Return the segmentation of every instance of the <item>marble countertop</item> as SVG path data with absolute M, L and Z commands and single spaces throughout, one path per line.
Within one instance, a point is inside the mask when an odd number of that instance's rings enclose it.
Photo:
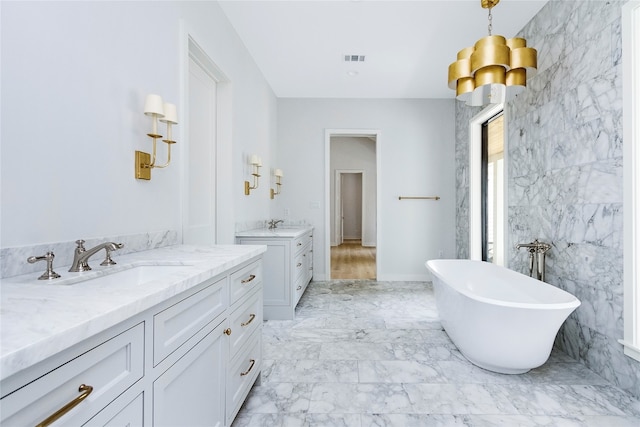
M 119 256 L 115 251 L 112 256 L 117 265 L 108 267 L 100 267 L 100 253 L 90 260 L 93 270 L 80 273 L 68 273 L 69 266 L 54 266 L 54 270 L 63 277 L 50 281 L 37 281 L 38 273 L 1 279 L 0 287 L 0 379 L 6 378 L 117 324 L 242 263 L 266 251 L 266 246 L 234 245 L 224 245 L 208 247 L 177 245 Z M 140 265 L 182 265 L 189 266 L 159 279 L 133 286 L 129 282 L 89 283 L 77 283 L 88 278 L 103 276 Z
M 283 226 L 273 229 L 263 228 L 259 228 L 236 233 L 236 238 L 243 237 L 270 237 L 289 238 L 293 238 L 298 237 L 309 231 L 313 230 L 313 226 L 297 226 L 293 227 Z

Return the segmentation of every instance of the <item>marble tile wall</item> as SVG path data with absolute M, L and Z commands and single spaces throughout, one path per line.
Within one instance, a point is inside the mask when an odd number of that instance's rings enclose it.
M 0 248 L 0 279 L 30 273 L 39 274 L 45 271 L 46 265 L 45 261 L 30 264 L 26 261 L 28 257 L 45 255 L 49 250 L 55 254 L 54 265 L 54 272 L 57 267 L 72 265 L 73 255 L 76 245 L 75 241 L 69 241 L 9 248 Z M 153 249 L 176 244 L 177 240 L 177 232 L 172 230 L 129 235 L 124 235 L 85 239 L 85 248 L 90 248 L 102 242 L 111 241 L 124 244 L 123 248 L 113 253 L 112 258 L 117 262 L 118 255 Z M 56 271 L 61 275 L 61 271 Z
M 617 342 L 623 335 L 622 106 L 621 45 L 621 7 L 627 0 L 593 1 L 568 1 L 552 0 L 520 32 L 529 45 L 538 49 L 539 74 L 529 81 L 528 90 L 506 107 L 508 118 L 508 247 L 537 238 L 552 244 L 547 260 L 547 281 L 576 295 L 583 303 L 572 315 L 558 334 L 557 345 L 618 386 L 640 398 L 640 363 L 623 355 L 622 346 Z M 475 113 L 463 105 L 456 107 L 457 120 L 458 222 L 457 251 L 460 258 L 468 254 L 468 196 L 467 168 L 468 120 Z M 507 250 L 508 264 L 514 270 L 525 271 L 528 253 Z

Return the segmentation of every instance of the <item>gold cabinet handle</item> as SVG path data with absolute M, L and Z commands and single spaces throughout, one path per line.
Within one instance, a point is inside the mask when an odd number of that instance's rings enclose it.
M 65 405 L 43 421 L 35 427 L 44 427 L 48 426 L 52 424 L 84 400 L 93 391 L 93 387 L 89 385 L 81 384 L 78 390 L 81 394 Z
M 233 331 L 229 328 L 228 328 L 224 330 L 224 334 L 228 336 L 230 336 L 232 332 Z
M 245 279 L 241 280 L 241 283 L 244 284 L 248 283 L 255 279 L 256 277 L 256 275 L 252 275 L 254 274 L 250 275 L 248 279 Z
M 249 320 L 246 322 L 241 323 L 241 327 L 243 327 L 247 326 L 255 319 L 256 315 L 254 314 L 250 314 Z
M 254 359 L 250 359 L 250 365 L 247 371 L 240 373 L 240 376 L 244 376 L 248 375 L 250 371 L 251 371 L 254 366 L 256 361 Z

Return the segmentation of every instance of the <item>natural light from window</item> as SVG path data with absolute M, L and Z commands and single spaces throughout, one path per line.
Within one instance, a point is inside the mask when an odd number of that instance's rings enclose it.
M 622 8 L 623 69 L 624 175 L 624 301 L 624 339 L 619 341 L 625 346 L 625 354 L 640 361 L 640 284 L 639 280 L 640 234 L 640 79 L 640 12 L 640 1 L 629 1 Z

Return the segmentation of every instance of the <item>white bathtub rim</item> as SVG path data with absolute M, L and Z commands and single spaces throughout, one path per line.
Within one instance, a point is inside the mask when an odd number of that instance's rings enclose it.
M 558 310 L 575 309 L 581 305 L 581 301 L 570 293 L 548 283 L 544 282 L 540 282 L 540 286 L 547 286 L 551 287 L 559 294 L 571 298 L 571 301 L 561 302 L 552 302 L 548 303 L 540 302 L 525 302 L 511 301 L 487 297 L 472 292 L 465 288 L 454 287 L 455 290 L 466 297 L 480 302 L 503 307 L 511 308 L 537 310 L 548 310 L 553 309 Z M 443 276 L 433 269 L 430 263 L 441 261 L 450 261 L 448 260 L 437 259 L 425 261 L 425 265 L 431 273 L 448 286 L 452 286 Z M 474 263 L 487 263 L 483 261 L 463 260 L 451 260 L 454 261 L 462 261 Z M 515 273 L 521 275 L 526 279 L 535 280 L 513 270 L 509 270 Z

